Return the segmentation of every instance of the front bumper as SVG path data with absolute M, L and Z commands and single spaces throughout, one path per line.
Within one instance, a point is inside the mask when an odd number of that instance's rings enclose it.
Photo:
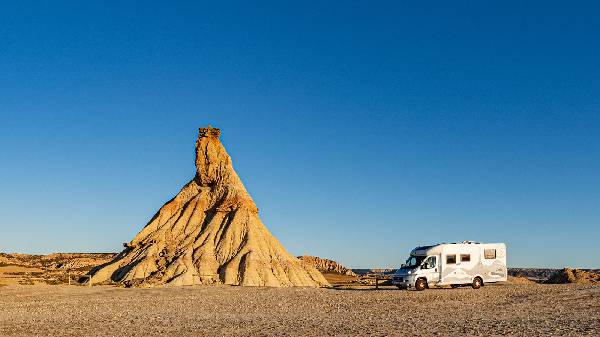
M 414 287 L 415 281 L 415 277 L 411 275 L 394 275 L 392 278 L 392 284 L 393 284 L 400 287 L 407 288 Z

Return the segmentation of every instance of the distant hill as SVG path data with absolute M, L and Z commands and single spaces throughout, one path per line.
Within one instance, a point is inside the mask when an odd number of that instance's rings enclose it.
M 564 271 L 566 269 L 540 268 L 509 268 L 507 273 L 511 276 L 516 277 L 523 277 L 533 281 L 540 282 L 545 282 L 555 275 Z M 600 274 L 600 269 L 575 269 L 596 274 Z
M 600 283 L 600 273 L 593 271 L 589 271 L 577 269 L 564 268 L 564 269 L 558 271 L 551 275 L 544 283 L 553 284 L 578 283 L 587 284 Z
M 64 284 L 69 283 L 69 278 L 74 282 L 87 280 L 84 275 L 94 267 L 105 264 L 111 261 L 116 257 L 117 253 L 57 253 L 46 255 L 12 254 L 0 253 L 0 285 L 11 285 L 18 284 L 23 285 L 46 284 Z
M 345 267 L 337 262 L 333 260 L 318 257 L 314 256 L 298 256 L 298 260 L 299 259 L 313 266 L 318 269 L 322 273 L 336 273 L 344 275 L 353 276 L 357 276 L 352 270 Z

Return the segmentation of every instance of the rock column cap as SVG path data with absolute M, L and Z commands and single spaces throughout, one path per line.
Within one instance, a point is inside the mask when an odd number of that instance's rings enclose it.
M 217 128 L 211 127 L 210 125 L 206 127 L 199 128 L 199 138 L 209 137 L 218 138 L 219 138 L 221 132 L 219 128 Z

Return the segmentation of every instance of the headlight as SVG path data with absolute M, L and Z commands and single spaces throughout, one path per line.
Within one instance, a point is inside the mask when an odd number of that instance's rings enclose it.
M 413 272 L 409 270 L 410 271 L 407 271 L 408 276 L 409 275 Z

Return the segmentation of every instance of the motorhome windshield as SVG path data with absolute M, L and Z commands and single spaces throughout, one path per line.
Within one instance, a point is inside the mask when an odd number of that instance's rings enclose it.
M 401 269 L 410 269 L 418 267 L 422 262 L 425 258 L 425 256 L 410 256 L 406 261 L 401 267 Z

